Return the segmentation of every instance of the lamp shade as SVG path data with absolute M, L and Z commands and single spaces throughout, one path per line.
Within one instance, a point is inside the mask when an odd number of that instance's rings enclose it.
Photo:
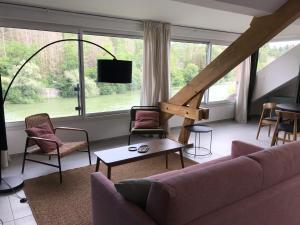
M 132 62 L 130 61 L 120 60 L 112 59 L 114 60 L 101 59 L 99 60 L 98 61 L 98 79 L 97 77 L 98 82 L 117 83 L 131 83 L 132 81 Z
M 0 77 L 0 151 L 3 150 L 7 150 L 7 146 L 6 129 L 5 125 L 4 108 L 4 104 L 3 99 L 2 92 L 1 75 Z M 1 161 L 0 164 L 1 166 Z M 0 169 L 1 171 L 1 167 Z

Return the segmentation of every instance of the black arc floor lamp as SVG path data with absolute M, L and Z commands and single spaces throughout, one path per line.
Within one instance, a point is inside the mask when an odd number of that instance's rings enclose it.
M 42 47 L 29 57 L 21 66 L 12 78 L 3 97 L 2 93 L 2 89 L 1 76 L 0 74 L 0 151 L 6 151 L 7 149 L 7 142 L 5 121 L 4 108 L 4 104 L 8 93 L 13 83 L 20 72 L 27 63 L 36 55 L 44 49 L 48 47 L 57 43 L 73 41 L 74 42 L 83 42 L 91 44 L 96 46 L 103 50 L 113 57 L 113 60 L 105 59 L 98 59 L 97 66 L 97 82 L 116 83 L 131 83 L 132 79 L 132 62 L 124 60 L 118 60 L 113 54 L 103 47 L 93 42 L 87 40 L 77 39 L 62 39 L 50 43 Z M 0 153 L 0 193 L 13 191 L 23 186 L 24 183 L 22 178 L 17 177 L 2 177 L 1 158 L 1 152 Z

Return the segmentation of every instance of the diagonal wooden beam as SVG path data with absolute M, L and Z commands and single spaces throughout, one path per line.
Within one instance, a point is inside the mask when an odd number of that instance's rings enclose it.
M 249 29 L 245 31 L 242 35 L 227 48 L 213 61 L 195 77 L 183 88 L 174 96 L 169 101 L 169 103 L 180 105 L 185 105 L 195 96 L 200 92 L 204 91 L 218 80 L 224 76 L 238 65 L 249 56 L 293 22 L 300 16 L 300 7 L 299 0 L 288 0 L 284 5 L 271 15 L 255 18 L 252 21 Z M 165 120 L 170 119 L 173 115 L 165 112 L 161 117 Z

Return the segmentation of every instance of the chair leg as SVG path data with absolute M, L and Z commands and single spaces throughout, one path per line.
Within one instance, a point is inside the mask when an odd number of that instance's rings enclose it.
M 273 137 L 272 136 L 271 146 L 274 146 L 276 144 L 277 146 L 278 142 L 278 132 L 279 134 L 278 129 L 278 127 L 277 124 L 274 130 Z
M 28 140 L 27 138 L 26 143 L 23 157 L 22 168 L 22 175 L 24 173 L 25 163 L 27 154 L 27 150 Z
M 51 155 L 49 155 L 49 160 L 51 160 Z
M 262 125 L 260 122 L 259 125 L 257 133 L 256 139 L 258 139 L 259 135 Z
M 268 137 L 270 137 L 271 129 L 272 125 L 270 124 L 269 126 Z
M 87 146 L 88 152 L 89 162 L 90 166 L 91 164 L 91 160 L 90 149 L 90 145 L 88 141 Z
M 59 169 L 60 183 L 61 185 L 62 183 L 62 177 L 61 164 L 61 159 L 59 154 L 57 155 L 58 157 L 58 161 Z
M 168 169 L 168 152 L 166 152 L 165 155 L 166 165 L 166 169 Z
M 284 131 L 283 144 L 285 144 L 286 138 L 287 133 L 285 132 Z

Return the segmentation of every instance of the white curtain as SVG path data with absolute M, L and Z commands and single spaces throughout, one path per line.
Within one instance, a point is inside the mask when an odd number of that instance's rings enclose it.
M 250 71 L 251 61 L 250 57 L 244 61 L 240 64 L 238 74 L 238 82 L 237 93 L 235 111 L 235 120 L 240 123 L 247 123 L 247 103 L 249 86 L 250 78 Z
M 156 105 L 160 101 L 167 101 L 169 98 L 169 68 L 168 61 L 169 57 L 170 41 L 170 25 L 164 23 L 149 21 L 144 21 L 144 49 L 143 72 L 143 82 L 141 92 L 141 105 Z

